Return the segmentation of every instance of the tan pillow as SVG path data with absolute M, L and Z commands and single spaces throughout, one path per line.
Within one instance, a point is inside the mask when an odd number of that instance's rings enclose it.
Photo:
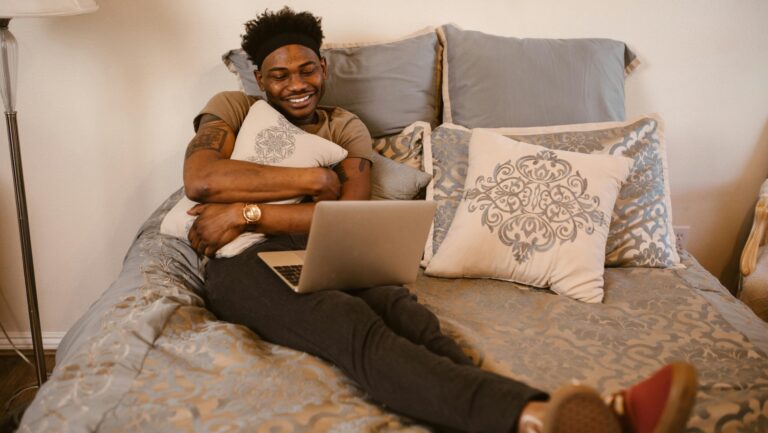
M 374 150 L 383 156 L 395 161 L 402 163 L 416 169 L 423 170 L 423 148 L 425 139 L 428 138 L 431 132 L 431 124 L 419 121 L 410 125 L 398 134 L 388 136 L 374 139 L 372 146 Z

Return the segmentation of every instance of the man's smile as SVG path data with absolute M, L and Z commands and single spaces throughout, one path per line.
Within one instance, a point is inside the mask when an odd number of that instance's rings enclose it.
M 288 102 L 291 106 L 291 107 L 295 109 L 302 108 L 308 104 L 310 100 L 316 93 L 313 92 L 300 97 L 295 97 L 285 98 L 284 100 Z
M 289 98 L 288 100 L 292 103 L 299 103 L 304 102 L 309 99 L 309 97 L 312 95 L 306 95 L 306 96 L 299 98 Z

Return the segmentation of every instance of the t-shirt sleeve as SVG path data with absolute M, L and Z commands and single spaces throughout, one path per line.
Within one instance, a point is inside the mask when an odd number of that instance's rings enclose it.
M 337 143 L 348 151 L 348 157 L 363 158 L 372 161 L 372 138 L 367 128 L 361 120 L 356 116 L 349 113 L 344 113 L 349 115 L 349 118 L 345 120 L 343 128 L 340 129 Z
M 233 130 L 237 134 L 251 106 L 257 99 L 247 95 L 240 91 L 225 91 L 214 95 L 200 112 L 193 120 L 193 125 L 196 132 L 198 130 L 201 118 L 205 114 L 210 114 L 215 116 L 227 123 Z

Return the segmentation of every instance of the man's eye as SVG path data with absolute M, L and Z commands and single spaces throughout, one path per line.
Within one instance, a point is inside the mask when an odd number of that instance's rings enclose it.
M 281 74 L 279 75 L 272 75 L 272 79 L 278 81 L 283 80 L 287 78 L 287 75 Z
M 306 76 L 312 75 L 316 70 L 316 68 L 310 68 L 302 71 L 302 74 Z

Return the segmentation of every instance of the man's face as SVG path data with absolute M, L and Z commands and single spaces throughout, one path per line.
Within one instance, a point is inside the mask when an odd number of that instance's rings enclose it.
M 323 93 L 324 84 L 327 74 L 325 59 L 318 57 L 316 53 L 309 48 L 302 45 L 293 44 L 281 47 L 269 54 L 263 61 L 261 70 L 255 72 L 256 80 L 259 86 L 266 94 L 268 102 L 294 124 L 310 123 L 314 121 L 314 112 Z

